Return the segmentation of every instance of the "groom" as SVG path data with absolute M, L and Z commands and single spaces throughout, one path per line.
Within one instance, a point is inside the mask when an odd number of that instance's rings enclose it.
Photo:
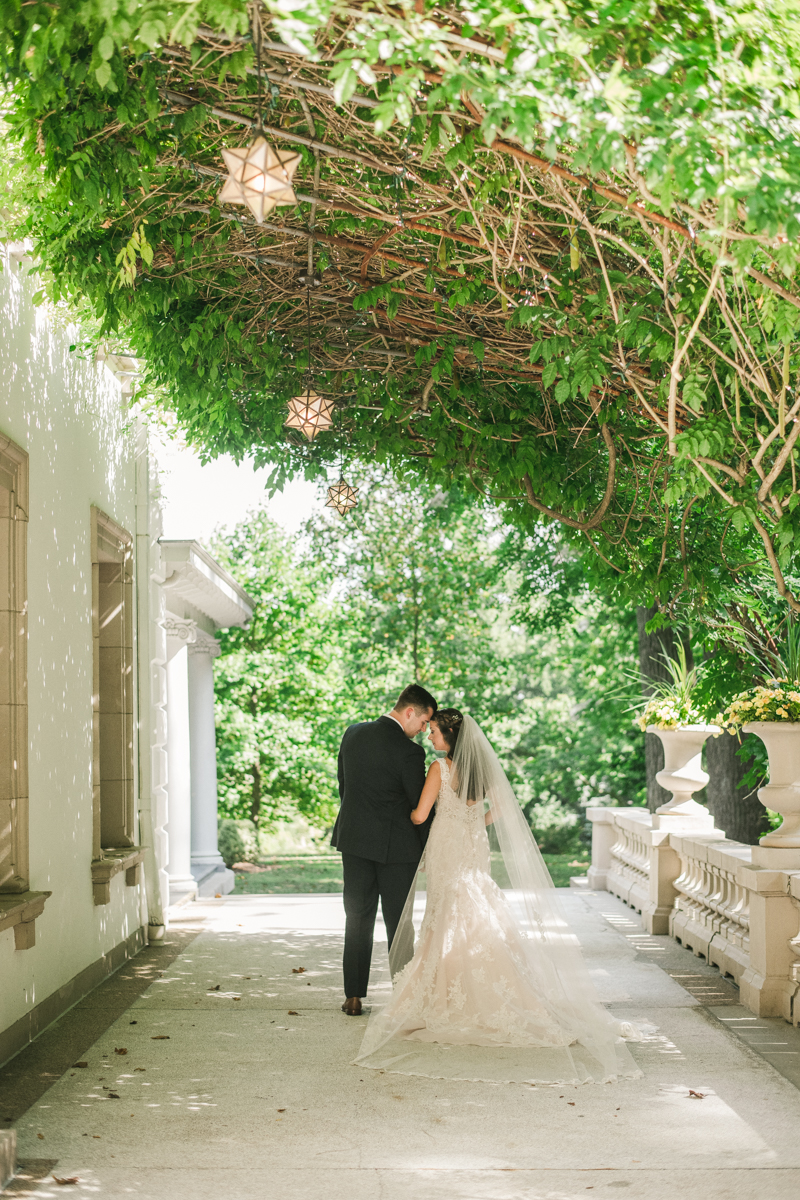
M 390 947 L 427 838 L 429 823 L 414 827 L 409 814 L 417 805 L 425 780 L 425 752 L 413 739 L 437 712 L 437 701 L 422 687 L 412 683 L 403 690 L 392 712 L 373 721 L 350 725 L 343 736 L 338 761 L 338 777 L 341 805 L 330 843 L 342 853 L 346 923 L 343 961 L 345 1000 L 341 1010 L 349 1015 L 360 1015 L 369 980 L 375 920 L 379 897 Z

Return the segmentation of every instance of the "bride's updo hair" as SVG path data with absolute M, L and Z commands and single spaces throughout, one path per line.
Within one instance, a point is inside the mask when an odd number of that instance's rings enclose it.
M 444 708 L 437 711 L 431 722 L 436 724 L 444 739 L 447 746 L 448 757 L 452 758 L 464 718 L 462 713 L 454 708 Z

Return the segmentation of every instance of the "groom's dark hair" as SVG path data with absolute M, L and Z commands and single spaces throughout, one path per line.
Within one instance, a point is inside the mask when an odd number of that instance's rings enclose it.
M 434 715 L 438 709 L 437 701 L 428 691 L 418 684 L 411 684 L 403 689 L 394 707 L 394 711 L 400 711 L 405 708 L 412 707 L 419 713 L 430 709 Z

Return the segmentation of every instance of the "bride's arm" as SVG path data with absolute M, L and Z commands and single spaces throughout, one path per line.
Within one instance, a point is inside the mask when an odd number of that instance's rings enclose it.
M 493 813 L 491 809 L 488 809 L 485 814 L 485 824 L 487 827 L 493 823 L 494 819 Z
M 417 806 L 410 814 L 412 823 L 420 825 L 426 821 L 437 798 L 440 789 L 441 777 L 441 770 L 438 761 L 434 761 L 430 768 Z

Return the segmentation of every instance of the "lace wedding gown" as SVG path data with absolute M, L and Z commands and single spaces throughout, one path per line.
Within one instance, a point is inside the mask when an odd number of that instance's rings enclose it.
M 412 957 L 414 888 L 407 904 L 405 933 L 402 921 L 393 948 L 393 965 L 406 961 L 395 975 L 392 993 L 384 1007 L 374 1011 L 356 1062 L 363 1066 L 437 1078 L 560 1084 L 640 1075 L 621 1037 L 637 1037 L 632 1027 L 613 1021 L 594 996 L 585 966 L 575 967 L 577 943 L 564 922 L 536 909 L 533 928 L 525 929 L 518 912 L 520 893 L 502 891 L 493 880 L 484 804 L 467 801 L 454 790 L 447 761 L 440 760 L 441 784 L 421 870 L 427 878 L 426 907 Z M 571 981 L 575 981 L 577 996 L 567 997 Z
M 391 1008 L 403 1019 L 405 1037 L 422 1041 L 503 1046 L 564 1046 L 566 1037 L 529 976 L 520 937 L 514 925 L 502 892 L 491 877 L 489 844 L 482 805 L 464 803 L 450 785 L 450 771 L 445 760 L 440 760 L 442 781 L 425 856 L 427 904 L 415 955 L 396 978 Z

